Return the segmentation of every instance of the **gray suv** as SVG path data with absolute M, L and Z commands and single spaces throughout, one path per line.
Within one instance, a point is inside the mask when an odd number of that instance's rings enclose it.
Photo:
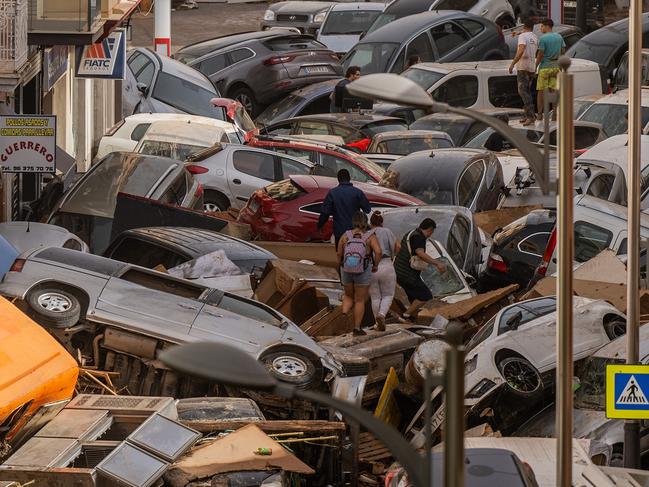
M 278 27 L 292 27 L 297 29 L 303 33 L 310 34 L 315 36 L 326 16 L 328 10 L 335 3 L 327 1 L 281 1 L 268 6 L 260 26 L 262 30 L 265 30 Z

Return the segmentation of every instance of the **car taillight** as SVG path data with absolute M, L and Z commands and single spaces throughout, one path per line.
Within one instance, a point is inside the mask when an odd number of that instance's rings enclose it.
M 192 174 L 202 174 L 206 173 L 210 170 L 209 169 L 202 166 L 194 165 L 189 164 L 185 166 L 188 172 Z
M 196 197 L 194 198 L 199 198 L 203 196 L 204 190 L 202 184 L 199 183 L 196 190 L 194 196 Z
M 26 259 L 22 259 L 18 258 L 20 259 L 16 259 L 9 270 L 11 272 L 21 272 L 26 262 Z
M 544 253 L 541 262 L 536 269 L 536 273 L 540 276 L 544 277 L 546 275 L 548 266 L 554 252 L 556 245 L 556 227 L 552 232 L 549 239 Z
M 293 55 L 288 55 L 286 56 L 275 56 L 267 59 L 263 61 L 263 64 L 268 66 L 271 65 L 275 65 L 292 61 L 297 56 Z
M 496 271 L 506 273 L 508 272 L 508 268 L 503 259 L 500 255 L 492 253 L 489 257 L 487 264 L 488 267 Z

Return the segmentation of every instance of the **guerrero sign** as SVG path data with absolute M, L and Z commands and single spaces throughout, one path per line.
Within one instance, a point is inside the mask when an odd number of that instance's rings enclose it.
M 24 115 L 16 116 L 0 116 L 0 168 L 7 172 L 55 172 L 56 166 L 55 156 L 56 152 L 56 116 Z
M 606 414 L 608 418 L 631 419 L 645 419 L 649 418 L 649 365 L 607 365 L 606 372 Z
M 105 39 L 101 43 L 93 44 L 89 46 L 80 46 L 76 48 L 76 77 L 86 78 L 124 79 L 126 48 L 126 37 L 124 31 L 118 29 L 113 32 Z

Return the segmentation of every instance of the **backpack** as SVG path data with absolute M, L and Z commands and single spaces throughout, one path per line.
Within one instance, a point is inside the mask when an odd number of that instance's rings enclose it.
M 347 273 L 352 274 L 361 274 L 366 270 L 369 259 L 369 255 L 367 249 L 367 241 L 371 236 L 373 232 L 367 232 L 359 236 L 359 233 L 355 234 L 351 231 L 347 231 L 345 235 L 347 236 L 347 241 L 344 248 L 342 270 Z

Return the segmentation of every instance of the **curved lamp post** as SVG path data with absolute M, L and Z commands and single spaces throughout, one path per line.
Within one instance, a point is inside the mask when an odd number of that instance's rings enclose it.
M 391 73 L 377 73 L 363 76 L 347 85 L 346 89 L 350 94 L 358 97 L 384 101 L 426 109 L 430 113 L 451 113 L 465 116 L 486 124 L 511 142 L 528 162 L 543 193 L 548 194 L 550 189 L 548 165 L 545 155 L 520 132 L 512 128 L 501 120 L 477 111 L 451 106 L 445 103 L 436 102 L 423 88 L 410 79 Z

